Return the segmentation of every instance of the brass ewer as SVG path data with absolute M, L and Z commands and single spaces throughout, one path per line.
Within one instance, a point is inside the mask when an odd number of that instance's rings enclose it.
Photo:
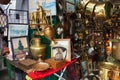
M 34 60 L 35 58 L 37 60 L 39 58 L 38 55 L 42 55 L 43 60 L 45 56 L 45 52 L 46 46 L 43 44 L 41 44 L 41 39 L 39 38 L 32 38 L 31 42 L 30 51 L 31 49 L 31 54 Z

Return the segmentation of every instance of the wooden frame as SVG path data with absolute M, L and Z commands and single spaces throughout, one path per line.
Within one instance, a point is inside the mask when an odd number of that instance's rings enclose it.
M 21 25 L 9 24 L 8 31 L 8 40 L 10 40 L 10 37 L 15 37 L 24 36 L 28 36 L 28 32 L 29 26 L 27 25 Z
M 62 49 L 63 59 L 65 59 L 67 61 L 71 61 L 71 50 L 70 39 L 55 39 L 56 44 L 55 45 L 51 47 L 51 57 L 54 58 L 58 51 L 57 48 L 62 48 L 61 51 Z M 63 51 L 63 49 L 64 49 L 64 50 Z
M 29 55 L 30 51 L 28 40 L 28 37 L 26 36 L 23 36 L 19 37 L 11 37 L 11 44 L 13 57 L 13 60 L 17 60 L 16 55 L 21 53 L 19 52 L 22 51 L 25 53 L 23 54 Z

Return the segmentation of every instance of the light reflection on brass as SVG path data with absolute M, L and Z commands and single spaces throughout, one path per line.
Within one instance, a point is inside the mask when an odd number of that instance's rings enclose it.
M 100 75 L 99 73 L 101 80 L 108 80 L 109 76 L 108 78 L 109 73 L 108 75 L 109 71 L 114 71 L 117 67 L 118 69 L 118 66 L 112 63 L 108 62 L 99 62 L 98 66 L 99 66 L 100 71 Z M 110 77 L 112 77 L 111 75 Z
M 42 7 L 42 6 L 39 5 L 39 2 L 37 2 L 37 11 L 30 13 L 30 25 L 32 28 L 38 30 L 34 32 L 34 35 L 41 36 L 43 36 L 44 35 L 47 39 L 51 41 L 51 44 L 49 45 L 53 45 L 55 43 L 54 40 L 54 32 L 52 26 L 52 22 L 51 25 L 49 25 L 46 17 L 45 12 Z M 51 16 L 50 17 L 51 19 Z

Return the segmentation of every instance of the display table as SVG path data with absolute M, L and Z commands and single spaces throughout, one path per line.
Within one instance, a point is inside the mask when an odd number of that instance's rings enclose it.
M 27 80 L 33 80 L 42 79 L 53 74 L 58 77 L 58 80 L 63 79 L 61 80 L 65 80 L 62 76 L 64 73 L 67 67 L 73 63 L 76 62 L 76 59 L 75 59 L 70 62 L 66 62 L 64 65 L 57 69 L 53 69 L 51 68 L 47 70 L 43 71 L 33 72 L 29 72 L 26 77 Z M 63 71 L 59 74 L 55 73 L 59 71 L 61 70 Z
M 76 62 L 76 59 L 71 60 L 70 62 L 66 62 L 64 65 L 57 69 L 53 69 L 51 68 L 47 70 L 43 71 L 39 71 L 35 72 L 37 71 L 34 72 L 30 69 L 32 68 L 26 68 L 18 63 L 18 61 L 13 61 L 7 60 L 11 65 L 23 71 L 27 74 L 26 77 L 27 80 L 33 80 L 42 79 L 53 74 L 58 77 L 58 80 L 63 79 L 61 80 L 66 80 L 62 77 L 67 67 L 73 63 Z M 60 71 L 62 72 L 59 74 L 55 73 L 57 72 Z

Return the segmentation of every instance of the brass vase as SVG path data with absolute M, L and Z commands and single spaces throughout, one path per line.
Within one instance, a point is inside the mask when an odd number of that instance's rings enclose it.
M 31 54 L 33 58 L 34 59 L 38 60 L 40 54 L 41 55 L 42 55 L 43 60 L 45 56 L 45 54 L 46 46 L 43 44 L 41 44 L 41 39 L 39 38 L 34 38 L 32 39 L 31 40 L 31 47 L 30 45 Z

